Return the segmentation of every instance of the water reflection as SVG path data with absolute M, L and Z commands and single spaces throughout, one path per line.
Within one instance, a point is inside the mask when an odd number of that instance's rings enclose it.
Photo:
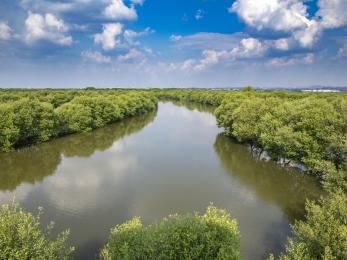
M 145 115 L 127 119 L 122 121 L 96 130 L 91 132 L 76 134 L 57 139 L 44 143 L 25 148 L 8 153 L 0 153 L 0 190 L 5 191 L 12 191 L 23 182 L 33 184 L 42 181 L 47 176 L 51 175 L 56 171 L 57 167 L 61 162 L 62 156 L 67 157 L 89 157 L 97 151 L 103 151 L 111 147 L 115 141 L 121 138 L 132 134 L 140 130 L 155 119 L 157 111 Z
M 301 173 L 292 168 L 282 167 L 274 162 L 261 160 L 255 155 L 251 153 L 247 146 L 235 143 L 229 138 L 220 133 L 216 139 L 214 146 L 216 152 L 225 168 L 233 177 L 237 177 L 242 184 L 250 188 L 256 192 L 258 197 L 265 201 L 273 203 L 280 207 L 286 214 L 290 221 L 304 217 L 305 205 L 305 198 L 312 199 L 316 199 L 322 194 L 319 184 L 311 177 Z
M 174 105 L 187 108 L 187 109 L 195 111 L 194 110 L 201 112 L 205 112 L 213 114 L 216 107 L 211 105 L 206 105 L 198 103 L 184 101 L 170 101 L 170 103 L 172 102 Z

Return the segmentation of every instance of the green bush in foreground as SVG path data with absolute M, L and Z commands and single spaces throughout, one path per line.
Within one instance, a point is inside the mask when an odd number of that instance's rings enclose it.
M 347 198 L 343 191 L 338 189 L 331 193 L 317 202 L 308 202 L 306 208 L 307 210 L 306 221 L 298 221 L 293 225 L 294 237 L 295 238 L 289 239 L 285 254 L 279 258 L 283 260 L 298 259 L 322 259 L 326 260 L 335 259 L 347 259 Z
M 181 215 L 175 214 L 163 219 L 159 222 L 148 226 L 143 226 L 139 218 L 135 218 L 121 225 L 116 226 L 111 232 L 107 245 L 101 250 L 101 259 L 240 259 L 240 237 L 236 221 L 230 218 L 226 211 L 209 206 L 204 215 L 193 214 Z
M 23 260 L 28 259 L 69 259 L 70 254 L 74 251 L 73 247 L 66 246 L 66 242 L 68 235 L 68 231 L 63 232 L 58 236 L 56 240 L 49 240 L 48 237 L 53 227 L 53 223 L 50 224 L 44 232 L 40 228 L 40 212 L 37 216 L 27 213 L 16 204 L 10 205 L 5 204 L 0 207 L 0 259 L 19 259 Z

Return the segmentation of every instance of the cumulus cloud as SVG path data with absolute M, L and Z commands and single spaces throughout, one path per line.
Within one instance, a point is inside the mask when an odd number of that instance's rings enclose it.
M 143 58 L 143 53 L 136 49 L 130 49 L 126 54 L 122 55 L 119 56 L 117 60 L 120 62 L 124 62 L 137 60 L 138 59 Z
M 202 57 L 198 62 L 194 59 L 189 59 L 183 62 L 179 67 L 182 71 L 187 72 L 192 71 L 196 72 L 200 72 L 214 65 L 218 64 L 221 60 L 225 60 L 229 59 L 231 60 L 242 59 L 255 58 L 262 57 L 268 48 L 268 46 L 257 39 L 253 38 L 245 38 L 240 41 L 238 45 L 228 50 L 204 50 L 202 53 Z
M 283 50 L 289 50 L 289 40 L 285 38 L 279 38 L 281 39 L 275 40 L 274 44 L 276 49 Z
M 300 64 L 312 64 L 314 61 L 314 54 L 312 53 L 307 53 L 309 54 L 301 55 L 296 55 L 293 57 L 283 57 L 279 58 L 279 57 L 271 59 L 268 61 L 267 65 L 272 66 L 280 67 L 287 66 L 295 65 Z
M 128 44 L 133 45 L 139 45 L 139 43 L 140 42 L 136 41 L 136 37 L 137 38 L 148 35 L 154 33 L 154 29 L 153 31 L 150 27 L 147 27 L 145 30 L 138 32 L 131 30 L 125 30 L 123 34 L 124 39 Z
M 8 24 L 5 22 L 0 22 L 0 40 L 7 40 L 11 38 L 11 31 L 12 31 Z
M 294 39 L 296 39 L 302 47 L 312 47 L 313 44 L 317 41 L 319 37 L 322 32 L 322 30 L 319 23 L 317 21 L 313 20 L 311 20 L 307 25 L 307 27 L 302 30 L 295 31 L 293 34 Z
M 119 44 L 120 44 L 120 40 L 117 37 L 122 34 L 123 27 L 122 24 L 118 23 L 111 23 L 109 24 L 104 24 L 103 27 L 103 32 L 98 34 L 94 34 L 94 42 L 98 44 L 101 44 L 103 49 L 106 50 L 110 50 L 114 48 Z
M 120 21 L 129 21 L 136 20 L 137 18 L 137 14 L 134 5 L 131 5 L 131 7 L 129 7 L 124 4 L 123 0 L 112 0 L 111 4 L 106 7 L 104 11 L 104 15 L 109 18 Z M 140 1 L 134 1 L 137 2 L 142 2 Z
M 291 34 L 296 41 L 303 47 L 311 47 L 318 37 L 321 30 L 317 21 L 308 19 L 307 7 L 301 0 L 265 0 L 261 1 L 253 0 L 236 0 L 228 11 L 236 12 L 241 19 L 245 21 L 246 24 L 259 30 L 266 29 L 271 29 L 277 31 L 283 31 Z
M 308 8 L 302 0 L 264 0 L 260 1 L 256 0 L 236 0 L 229 9 L 230 12 L 234 12 L 249 26 L 256 28 L 257 30 L 270 29 L 276 31 L 280 31 L 288 33 L 290 38 L 294 39 L 301 47 L 310 48 L 319 38 L 325 29 L 337 28 L 347 24 L 347 0 L 318 0 L 318 10 L 314 17 L 310 18 L 307 10 Z M 282 44 L 279 49 L 286 46 Z
M 100 63 L 111 63 L 111 58 L 102 54 L 102 53 L 96 51 L 94 52 L 90 50 L 89 50 L 82 52 L 82 54 L 81 55 L 84 60 L 89 60 L 94 61 Z
M 261 0 L 263 1 L 255 0 L 236 0 L 228 11 L 232 12 L 236 12 L 240 18 L 242 18 L 247 24 L 260 30 L 266 28 L 277 30 L 282 30 L 289 31 L 300 28 L 304 28 L 308 21 L 307 14 L 307 6 L 302 3 L 304 2 L 297 0 Z
M 230 53 L 232 57 L 237 58 L 250 58 L 262 56 L 266 50 L 267 47 L 262 44 L 258 39 L 252 38 L 245 38 L 247 39 L 242 39 L 240 43 L 240 46 L 233 48 Z
M 203 51 L 203 57 L 199 62 L 194 68 L 195 71 L 199 72 L 204 70 L 208 67 L 212 65 L 218 64 L 220 59 L 223 58 L 227 58 L 229 55 L 230 54 L 226 51 L 204 50 L 206 51 Z
M 343 26 L 347 24 L 347 1 L 345 0 L 319 0 L 318 3 L 319 11 L 318 9 L 317 15 L 322 18 L 321 19 L 321 23 L 324 28 L 337 28 Z
M 68 27 L 62 19 L 59 19 L 54 15 L 50 13 L 43 15 L 36 13 L 29 12 L 27 18 L 25 22 L 26 29 L 26 33 L 25 38 L 27 42 L 31 42 L 43 39 L 48 40 L 56 44 L 63 45 L 70 45 L 74 42 L 71 36 L 67 36 L 66 33 L 69 29 Z

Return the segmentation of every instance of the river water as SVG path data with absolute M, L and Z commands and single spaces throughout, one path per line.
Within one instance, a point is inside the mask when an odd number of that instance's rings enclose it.
M 143 223 L 150 223 L 172 213 L 203 212 L 210 203 L 228 210 L 233 218 L 237 219 L 241 235 L 241 252 L 244 259 L 264 259 L 271 252 L 277 254 L 282 250 L 290 231 L 290 223 L 303 217 L 305 200 L 317 198 L 322 192 L 317 181 L 291 168 L 280 167 L 273 162 L 262 161 L 250 152 L 247 146 L 236 143 L 221 134 L 224 130 L 217 127 L 215 118 L 207 107 L 189 105 L 183 106 L 168 102 L 159 104 L 158 111 L 145 116 L 132 118 L 88 133 L 76 134 L 13 152 L 0 155 L 0 203 L 12 202 L 13 198 L 29 211 L 36 212 L 39 206 L 44 207 L 43 224 L 54 219 L 56 232 L 70 228 L 70 242 L 77 248 L 73 256 L 77 259 L 97 259 L 99 249 L 105 244 L 111 228 L 135 216 L 141 216 Z

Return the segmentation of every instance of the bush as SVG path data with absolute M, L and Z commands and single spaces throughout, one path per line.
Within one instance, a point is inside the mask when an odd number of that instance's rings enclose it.
M 334 193 L 330 193 L 326 198 L 322 198 L 318 203 L 310 202 L 307 203 L 307 210 L 306 221 L 297 221 L 293 227 L 294 233 L 294 239 L 289 239 L 285 254 L 281 256 L 281 260 L 298 259 L 347 259 L 347 198 L 343 191 L 337 189 Z
M 12 149 L 41 142 L 47 141 L 56 137 L 72 133 L 87 132 L 111 123 L 119 121 L 127 117 L 145 114 L 156 109 L 158 101 L 154 95 L 141 91 L 125 90 L 121 91 L 115 90 L 83 90 L 79 91 L 63 90 L 56 91 L 52 90 L 12 90 L 5 92 L 0 90 L 0 151 L 8 152 Z
M 341 101 L 346 100 L 346 95 L 337 96 L 333 94 L 325 95 L 313 95 L 289 93 L 245 91 L 247 92 L 236 92 L 228 94 L 215 112 L 219 127 L 224 127 L 226 135 L 234 137 L 241 142 L 245 142 L 267 151 L 271 158 L 277 161 L 287 160 L 286 161 L 304 164 L 309 172 L 323 179 L 324 169 L 318 169 L 319 165 L 330 161 L 337 170 L 343 170 L 347 155 L 347 138 L 346 131 L 347 127 L 344 113 L 347 108 L 346 103 Z
M 56 240 L 49 240 L 48 237 L 53 227 L 53 222 L 43 232 L 40 228 L 40 212 L 37 216 L 27 213 L 16 204 L 10 205 L 6 204 L 0 207 L 0 259 L 22 259 L 20 260 L 29 259 L 69 259 L 70 254 L 73 252 L 73 247 L 66 246 L 66 242 L 68 235 L 68 231 L 63 232 L 58 236 Z
M 190 214 L 182 216 L 177 214 L 171 215 L 157 223 L 147 226 L 143 226 L 139 218 L 135 218 L 121 225 L 116 226 L 111 232 L 107 245 L 101 250 L 101 259 L 240 259 L 240 237 L 236 221 L 230 218 L 226 211 L 209 206 L 204 215 Z
M 19 134 L 19 129 L 15 126 L 13 121 L 15 116 L 12 110 L 10 105 L 4 104 L 0 104 L 0 151 L 6 151 L 10 150 L 17 139 Z

